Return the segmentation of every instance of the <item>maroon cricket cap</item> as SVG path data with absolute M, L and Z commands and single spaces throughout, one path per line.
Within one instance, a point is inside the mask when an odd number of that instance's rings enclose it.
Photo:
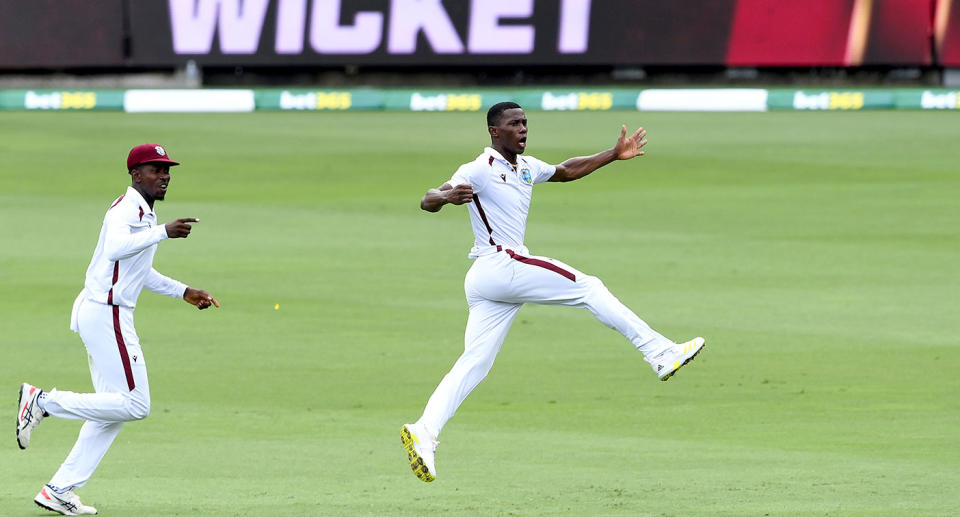
M 133 147 L 129 153 L 127 160 L 127 167 L 128 171 L 144 163 L 164 163 L 172 166 L 180 164 L 178 162 L 171 160 L 165 149 L 161 146 L 157 144 L 144 144 Z

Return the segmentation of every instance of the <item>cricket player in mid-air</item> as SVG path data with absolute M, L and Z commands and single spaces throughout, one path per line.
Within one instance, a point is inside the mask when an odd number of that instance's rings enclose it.
M 33 431 L 43 418 L 51 415 L 62 418 L 85 420 L 75 446 L 49 482 L 43 486 L 34 500 L 39 506 L 64 515 L 87 515 L 98 513 L 95 508 L 83 504 L 74 490 L 86 484 L 125 422 L 146 418 L 150 411 L 150 398 L 145 358 L 134 325 L 133 313 L 139 294 L 144 287 L 157 293 L 182 299 L 200 309 L 220 305 L 207 291 L 192 288 L 159 273 L 151 266 L 158 243 L 167 238 L 188 238 L 194 218 L 183 218 L 159 225 L 153 203 L 164 199 L 171 177 L 169 168 L 180 164 L 171 159 L 161 145 L 145 144 L 134 147 L 128 154 L 127 168 L 132 184 L 107 210 L 93 257 L 87 269 L 84 288 L 74 302 L 70 328 L 79 334 L 85 346 L 95 393 L 77 393 L 54 389 L 47 392 L 24 382 L 20 389 L 17 419 L 17 440 L 21 449 L 27 449 Z
M 435 453 L 439 433 L 466 397 L 487 375 L 517 313 L 524 302 L 587 308 L 599 321 L 618 331 L 633 343 L 660 378 L 665 381 L 700 352 L 705 340 L 700 337 L 678 344 L 656 332 L 607 290 L 600 280 L 552 258 L 530 255 L 523 242 L 533 185 L 546 181 L 561 182 L 577 180 L 616 160 L 627 160 L 642 155 L 646 132 L 641 128 L 628 137 L 625 125 L 614 148 L 589 156 L 571 158 L 558 165 L 550 165 L 530 156 L 523 156 L 527 140 L 527 119 L 522 108 L 512 101 L 493 105 L 486 115 L 491 144 L 474 160 L 461 166 L 448 182 L 435 189 L 428 190 L 420 202 L 423 210 L 436 213 L 446 204 L 467 205 L 476 241 L 468 256 L 476 259 L 466 276 L 464 285 L 469 311 L 465 334 L 465 350 L 431 396 L 420 419 L 401 428 L 401 440 L 414 474 L 423 481 L 430 482 L 436 478 Z

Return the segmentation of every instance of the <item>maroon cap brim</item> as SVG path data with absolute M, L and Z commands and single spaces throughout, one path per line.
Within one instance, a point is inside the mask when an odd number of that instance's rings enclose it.
M 155 163 L 161 163 L 173 166 L 180 165 L 180 163 L 172 160 L 164 159 L 150 159 L 135 164 L 131 168 L 139 166 L 144 164 Z

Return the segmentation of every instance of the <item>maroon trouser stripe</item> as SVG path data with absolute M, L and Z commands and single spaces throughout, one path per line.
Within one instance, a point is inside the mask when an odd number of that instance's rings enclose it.
M 120 306 L 112 305 L 113 313 L 113 322 L 116 339 L 129 390 L 133 392 L 135 385 L 132 369 L 124 340 L 122 336 L 119 314 Z
M 559 267 L 552 263 L 545 261 L 524 256 L 517 254 L 511 250 L 507 249 L 506 251 L 511 258 L 520 262 L 544 268 L 559 274 L 572 281 L 576 281 L 575 275 L 571 272 Z

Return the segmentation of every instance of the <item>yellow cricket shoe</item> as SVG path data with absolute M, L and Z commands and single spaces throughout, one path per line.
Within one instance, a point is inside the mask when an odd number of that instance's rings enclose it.
M 405 424 L 401 430 L 401 440 L 403 447 L 407 454 L 410 467 L 417 478 L 425 482 L 433 482 L 436 478 L 436 472 L 434 458 L 436 449 L 439 443 L 426 429 L 422 424 Z
M 694 359 L 705 346 L 705 340 L 701 337 L 697 337 L 692 340 L 682 343 L 676 344 L 667 348 L 649 361 L 651 365 L 657 373 L 658 376 L 661 381 L 666 381 L 682 367 Z

